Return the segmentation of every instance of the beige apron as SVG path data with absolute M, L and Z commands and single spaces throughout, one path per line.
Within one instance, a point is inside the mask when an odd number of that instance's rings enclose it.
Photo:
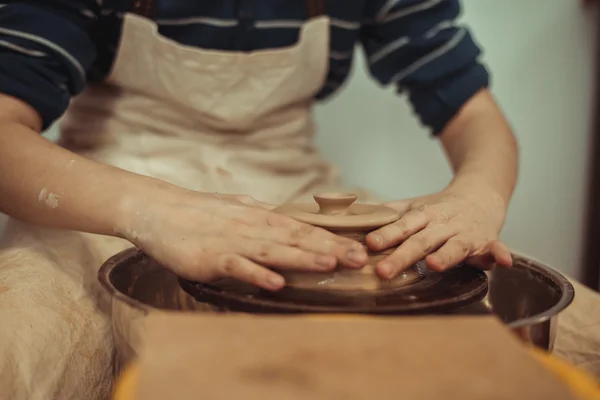
M 96 160 L 142 174 L 155 177 L 189 189 L 212 192 L 249 194 L 262 201 L 277 204 L 290 200 L 310 188 L 334 179 L 333 171 L 321 158 L 313 143 L 314 127 L 311 112 L 312 99 L 324 83 L 328 66 L 328 20 L 325 16 L 314 19 L 301 28 L 299 42 L 291 48 L 247 53 L 206 51 L 179 45 L 159 35 L 153 21 L 131 14 L 126 16 L 121 45 L 109 82 L 115 86 L 92 87 L 72 105 L 72 112 L 63 125 L 62 145 Z
M 119 52 L 107 85 L 92 86 L 74 101 L 62 127 L 61 145 L 87 157 L 145 175 L 153 176 L 190 189 L 213 192 L 246 194 L 271 203 L 281 203 L 326 187 L 330 189 L 339 185 L 335 170 L 321 159 L 313 144 L 314 126 L 311 113 L 312 99 L 324 83 L 328 67 L 329 39 L 329 19 L 313 11 L 323 9 L 311 3 L 311 19 L 302 27 L 297 45 L 288 48 L 244 53 L 212 51 L 183 46 L 159 35 L 154 22 L 135 15 L 126 14 Z M 0 243 L 0 399 L 29 400 L 105 399 L 112 382 L 114 344 L 111 333 L 110 302 L 96 281 L 97 269 L 105 259 L 131 245 L 122 240 L 75 232 L 39 228 L 10 220 Z

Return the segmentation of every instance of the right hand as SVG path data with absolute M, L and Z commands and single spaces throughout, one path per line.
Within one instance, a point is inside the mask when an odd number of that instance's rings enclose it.
M 361 268 L 367 261 L 366 249 L 360 243 L 270 211 L 274 207 L 245 196 L 222 195 L 189 191 L 170 187 L 167 195 L 148 197 L 130 211 L 131 219 L 121 230 L 123 236 L 139 248 L 176 274 L 187 279 L 207 283 L 227 277 L 246 282 L 267 290 L 280 290 L 285 284 L 283 277 L 271 269 L 280 270 L 331 271 L 339 264 L 351 268 Z

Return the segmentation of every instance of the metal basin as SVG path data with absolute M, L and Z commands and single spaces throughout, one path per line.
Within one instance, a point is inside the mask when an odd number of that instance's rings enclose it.
M 121 366 L 138 353 L 144 334 L 144 319 L 149 313 L 160 312 L 216 312 L 217 308 L 208 304 L 198 302 L 184 291 L 180 286 L 177 277 L 136 249 L 128 249 L 110 258 L 99 270 L 99 281 L 112 297 L 113 329 L 118 354 L 117 367 Z M 553 350 L 558 316 L 574 299 L 574 288 L 564 276 L 548 267 L 521 255 L 514 255 L 515 265 L 510 269 L 498 268 L 488 272 L 489 289 L 487 295 L 481 300 L 455 311 L 458 314 L 495 314 L 515 333 L 524 341 L 549 351 Z

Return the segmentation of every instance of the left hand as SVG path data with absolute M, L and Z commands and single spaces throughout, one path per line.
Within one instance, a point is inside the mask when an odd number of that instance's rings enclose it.
M 513 264 L 510 250 L 497 239 L 506 217 L 506 207 L 504 202 L 495 199 L 487 193 L 477 193 L 476 189 L 468 193 L 462 193 L 450 187 L 442 192 L 407 200 L 393 202 L 384 204 L 399 211 L 403 214 L 399 220 L 368 234 L 366 239 L 369 249 L 380 251 L 395 246 L 400 246 L 390 255 L 376 265 L 377 274 L 384 279 L 391 279 L 417 262 L 424 259 L 429 269 L 436 271 L 444 271 L 462 262 L 488 269 L 495 265 L 509 267 Z

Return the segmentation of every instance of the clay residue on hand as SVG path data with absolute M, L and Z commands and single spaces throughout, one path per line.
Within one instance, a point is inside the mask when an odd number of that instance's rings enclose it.
M 48 197 L 45 202 L 45 203 L 48 207 L 53 209 L 58 207 L 59 206 L 60 198 L 59 196 L 54 194 L 55 193 L 49 193 Z
M 38 201 L 40 202 L 44 202 L 46 200 L 48 191 L 46 188 L 43 188 L 40 192 L 38 197 Z
M 38 197 L 38 201 L 45 204 L 48 208 L 54 209 L 58 207 L 60 202 L 60 196 L 51 192 L 49 192 L 47 188 L 43 188 L 40 192 L 39 196 Z
M 141 211 L 136 211 L 134 216 L 132 224 L 122 229 L 113 228 L 113 232 L 118 235 L 116 236 L 122 237 L 132 242 L 137 245 L 142 242 L 148 241 L 152 238 L 152 234 L 148 227 L 150 220 L 149 216 L 140 212 Z

